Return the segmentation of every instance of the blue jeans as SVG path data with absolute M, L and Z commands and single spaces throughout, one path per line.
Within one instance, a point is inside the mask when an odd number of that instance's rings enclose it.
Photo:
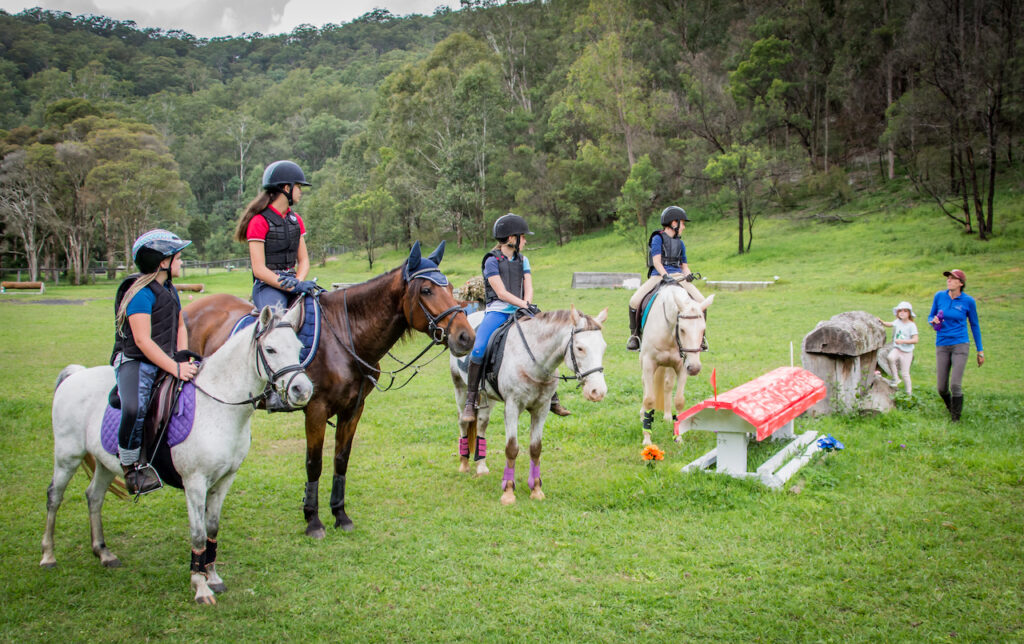
M 276 309 L 281 312 L 287 309 L 295 300 L 299 294 L 287 291 L 283 291 L 268 284 L 260 280 L 256 280 L 253 285 L 252 296 L 254 307 L 259 311 L 265 306 L 269 306 Z
M 137 451 L 141 447 L 143 426 L 151 399 L 153 383 L 159 371 L 159 367 L 150 363 L 138 360 L 125 360 L 116 369 L 118 393 L 121 401 L 121 415 L 118 438 L 118 443 L 120 450 Z
M 476 330 L 476 337 L 470 360 L 474 363 L 479 364 L 483 363 L 484 357 L 489 339 L 497 329 L 508 319 L 511 314 L 491 311 L 492 312 L 486 312 L 484 318 Z

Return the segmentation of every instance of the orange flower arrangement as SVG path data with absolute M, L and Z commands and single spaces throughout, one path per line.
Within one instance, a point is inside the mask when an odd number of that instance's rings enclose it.
M 641 456 L 644 461 L 664 460 L 664 451 L 660 449 L 657 445 L 652 444 L 647 446 L 641 451 Z

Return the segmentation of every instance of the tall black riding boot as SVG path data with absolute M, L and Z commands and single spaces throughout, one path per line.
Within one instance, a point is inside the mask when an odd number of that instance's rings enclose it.
M 637 310 L 629 306 L 629 318 L 630 336 L 627 342 L 627 351 L 638 351 L 640 347 L 640 341 L 637 335 L 637 322 L 636 318 Z
M 476 421 L 476 405 L 479 387 L 483 369 L 483 364 L 470 361 L 468 372 L 468 387 L 465 405 L 460 416 L 460 421 L 468 423 Z
M 952 422 L 959 422 L 961 417 L 964 397 L 962 396 L 952 396 L 951 399 L 950 410 Z
M 947 409 L 947 413 L 952 411 L 951 406 L 951 395 L 949 391 L 940 391 L 939 394 L 943 401 Z

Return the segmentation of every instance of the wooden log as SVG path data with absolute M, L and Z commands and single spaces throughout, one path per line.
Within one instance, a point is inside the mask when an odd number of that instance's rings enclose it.
M 572 289 L 620 289 L 624 288 L 623 283 L 628 280 L 635 281 L 639 284 L 643 284 L 643 278 L 639 272 L 572 272 Z
M 191 284 L 174 284 L 176 290 L 180 291 L 184 291 L 197 292 L 201 293 L 205 292 L 205 285 L 201 283 L 195 283 Z
M 880 349 L 885 343 L 885 329 L 878 321 L 876 316 L 863 311 L 852 311 L 838 314 L 828 320 L 820 322 L 803 340 L 803 348 L 804 352 L 839 356 L 856 357 Z
M 7 290 L 36 290 L 41 293 L 45 292 L 45 287 L 44 283 L 39 281 L 33 282 L 9 281 L 2 281 L 0 284 L 0 292 L 4 292 Z

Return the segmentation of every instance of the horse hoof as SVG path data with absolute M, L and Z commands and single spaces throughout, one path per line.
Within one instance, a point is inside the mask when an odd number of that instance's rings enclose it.
M 209 595 L 198 595 L 194 598 L 196 603 L 202 605 L 215 605 L 216 601 L 215 597 L 211 594 Z
M 221 593 L 226 592 L 227 588 L 225 584 L 222 582 L 220 583 L 209 583 L 209 589 L 215 593 Z
M 102 565 L 107 568 L 115 568 L 123 566 L 120 560 L 115 557 L 115 558 L 107 560 L 101 561 Z
M 540 487 L 536 487 L 531 493 L 530 498 L 534 500 L 541 501 L 545 499 L 545 496 Z
M 335 524 L 335 528 L 346 532 L 350 532 L 354 530 L 354 524 L 351 520 L 346 517 L 345 519 L 338 519 Z
M 44 561 L 40 563 L 40 567 L 44 568 L 49 569 L 55 568 L 57 566 L 57 562 L 55 561 Z
M 470 469 L 468 462 L 461 462 L 459 466 L 459 473 L 467 473 L 471 470 Z
M 481 477 L 490 473 L 489 469 L 483 461 L 477 464 L 476 475 L 477 477 Z
M 510 505 L 516 503 L 516 498 L 513 490 L 510 489 L 502 494 L 500 501 L 502 505 Z
M 321 540 L 325 538 L 326 534 L 324 526 L 320 526 L 315 528 L 311 527 L 307 527 L 305 534 L 309 537 L 317 540 Z
M 683 441 L 682 435 L 680 434 L 681 435 L 676 435 L 673 440 L 677 443 L 682 443 Z

